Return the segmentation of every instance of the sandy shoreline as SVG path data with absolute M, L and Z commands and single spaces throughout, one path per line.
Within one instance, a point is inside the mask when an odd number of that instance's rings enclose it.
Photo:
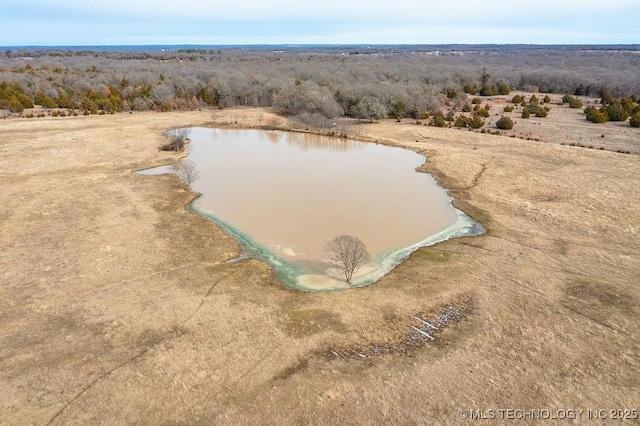
M 209 111 L 11 120 L 0 120 L 0 247 L 0 418 L 3 424 L 170 423 L 352 423 L 424 423 L 459 424 L 459 408 L 636 408 L 640 389 L 636 373 L 640 370 L 640 290 L 636 281 L 640 273 L 640 186 L 640 156 L 388 121 L 364 126 L 355 138 L 406 147 L 428 156 L 424 167 L 453 197 L 455 206 L 484 224 L 486 235 L 455 239 L 416 251 L 373 286 L 332 293 L 301 293 L 274 283 L 271 268 L 256 260 L 225 263 L 240 253 L 240 246 L 213 223 L 184 209 L 194 197 L 175 176 L 140 177 L 131 172 L 174 161 L 175 154 L 157 151 L 164 128 L 191 126 L 220 126 L 237 120 L 242 127 L 256 126 L 261 110 L 219 110 L 214 121 Z M 473 307 L 463 319 L 448 326 L 422 348 L 364 359 L 332 357 L 331 349 L 342 353 L 376 345 L 393 347 L 409 335 L 415 317 L 431 319 L 444 307 L 464 302 Z

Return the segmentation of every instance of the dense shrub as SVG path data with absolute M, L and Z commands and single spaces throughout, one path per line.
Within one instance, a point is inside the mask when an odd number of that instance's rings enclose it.
M 480 108 L 475 112 L 475 116 L 476 115 L 484 117 L 489 117 L 490 114 L 488 109 L 484 108 Z
M 524 109 L 529 111 L 529 112 L 537 117 L 545 117 L 547 116 L 550 109 L 549 107 L 542 107 L 538 105 L 534 104 L 530 104 Z
M 580 99 L 572 97 L 569 101 L 569 104 L 570 108 L 582 108 L 583 105 Z
M 630 124 L 631 126 L 636 128 L 640 127 L 640 112 L 638 112 L 631 116 L 630 120 Z
M 569 103 L 570 108 L 582 108 L 582 102 L 577 98 L 567 94 L 568 95 L 564 95 L 562 99 L 563 103 Z
M 505 130 L 510 130 L 512 129 L 514 124 L 512 119 L 508 117 L 502 117 L 496 122 L 496 126 L 498 129 Z
M 523 97 L 520 95 L 515 95 L 512 99 L 512 103 L 517 104 L 519 104 L 523 102 Z
M 58 107 L 63 108 L 72 109 L 76 109 L 78 108 L 78 104 L 71 99 L 64 91 L 60 90 L 58 92 L 57 103 Z
M 503 82 L 498 85 L 498 94 L 503 95 L 508 95 L 511 91 L 511 90 L 510 86 L 506 83 Z
M 498 88 L 496 86 L 493 82 L 488 81 L 484 83 L 483 83 L 480 90 L 479 94 L 482 96 L 494 96 L 498 92 Z
M 454 123 L 455 126 L 464 128 L 468 126 L 469 120 L 469 118 L 468 117 L 464 115 L 461 115 L 457 117 Z
M 640 106 L 639 105 L 635 105 L 635 101 L 632 96 L 628 98 L 627 97 L 620 99 L 620 101 L 621 105 L 630 116 L 639 110 L 640 110 Z
M 473 129 L 478 129 L 484 126 L 485 122 L 476 114 L 473 114 L 471 118 L 468 122 L 468 126 Z
M 607 114 L 602 112 L 598 110 L 597 109 L 589 121 L 591 121 L 595 123 L 603 123 L 608 121 L 608 118 Z
M 397 101 L 393 103 L 388 114 L 389 119 L 390 118 L 394 118 L 398 120 L 400 120 L 405 117 L 405 107 L 404 103 L 400 100 L 397 100 Z M 455 96 L 455 90 L 454 93 L 454 98 Z
M 28 108 L 33 108 L 34 104 L 30 97 L 26 95 L 22 86 L 16 82 L 9 83 L 3 80 L 0 84 L 0 109 L 5 109 L 14 112 L 21 112 Z
M 468 94 L 475 95 L 477 92 L 478 91 L 476 85 L 472 85 L 466 84 L 463 87 L 463 91 Z
M 594 123 L 603 123 L 609 120 L 607 114 L 601 111 L 597 108 L 593 106 L 589 106 L 584 110 L 586 117 L 586 119 Z
M 45 108 L 55 108 L 58 106 L 55 100 L 41 91 L 37 91 L 34 96 L 34 104 L 39 105 Z
M 613 103 L 615 99 L 613 95 L 608 91 L 606 91 L 606 90 L 602 92 L 601 97 L 601 104 L 604 105 L 611 103 Z
M 514 109 L 514 107 L 512 106 L 505 106 L 503 109 L 504 112 L 512 112 Z
M 457 95 L 457 91 L 454 89 L 446 88 L 444 92 L 448 99 L 452 99 L 456 97 Z
M 438 111 L 433 117 L 430 124 L 436 127 L 443 127 L 446 125 L 446 121 L 444 116 L 442 112 Z
M 529 109 L 525 108 L 522 112 L 522 118 L 528 119 L 528 117 L 529 119 L 531 114 L 529 110 Z
M 629 113 L 625 107 L 621 103 L 621 102 L 617 100 L 611 103 L 610 103 L 603 107 L 604 111 L 607 115 L 609 121 L 625 121 L 629 117 Z
M 535 111 L 535 116 L 538 117 L 547 117 L 548 113 L 551 110 L 547 107 L 538 107 Z

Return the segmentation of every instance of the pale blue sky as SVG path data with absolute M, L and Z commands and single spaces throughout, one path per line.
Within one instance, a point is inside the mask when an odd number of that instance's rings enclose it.
M 640 0 L 541 0 L 533 1 L 511 0 L 427 0 L 343 1 L 333 0 L 311 1 L 278 0 L 266 1 L 249 0 L 209 1 L 187 0 L 164 2 L 156 0 L 106 0 L 101 4 L 85 0 L 0 0 L 0 46 L 32 45 L 205 44 L 378 44 L 501 43 L 564 44 L 640 44 Z

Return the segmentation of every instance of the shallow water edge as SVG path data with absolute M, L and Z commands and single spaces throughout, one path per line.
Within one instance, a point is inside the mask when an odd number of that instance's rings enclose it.
M 313 287 L 301 285 L 297 279 L 301 271 L 299 267 L 283 258 L 277 256 L 265 246 L 254 240 L 247 234 L 221 220 L 211 212 L 197 207 L 197 202 L 201 195 L 192 200 L 186 207 L 190 211 L 200 215 L 216 223 L 230 236 L 239 242 L 244 250 L 238 258 L 256 258 L 268 264 L 274 269 L 276 280 L 291 288 L 302 291 L 315 292 L 326 292 L 366 286 L 374 283 L 386 275 L 412 253 L 420 248 L 434 245 L 452 238 L 482 235 L 486 231 L 484 227 L 462 211 L 456 209 L 457 217 L 456 222 L 445 229 L 413 245 L 377 255 L 373 260 L 380 265 L 375 270 L 354 278 L 350 287 L 341 281 L 333 287 L 323 286 Z

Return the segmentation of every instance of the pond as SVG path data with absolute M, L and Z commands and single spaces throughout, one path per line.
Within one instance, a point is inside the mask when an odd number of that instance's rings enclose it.
M 322 249 L 328 242 L 341 235 L 354 236 L 364 242 L 372 260 L 355 272 L 351 285 L 360 286 L 370 284 L 386 274 L 415 249 L 454 237 L 482 233 L 482 227 L 462 212 L 452 207 L 451 199 L 429 174 L 419 173 L 414 170 L 425 162 L 425 157 L 410 150 L 369 143 L 291 132 L 192 128 L 188 148 L 188 159 L 194 162 L 201 176 L 191 185 L 193 190 L 203 194 L 190 204 L 190 209 L 213 220 L 241 243 L 245 250 L 244 256 L 258 257 L 273 267 L 279 280 L 292 287 L 309 290 L 332 290 L 349 287 L 342 276 L 325 263 Z M 171 173 L 171 168 L 165 166 L 142 172 L 146 174 Z

